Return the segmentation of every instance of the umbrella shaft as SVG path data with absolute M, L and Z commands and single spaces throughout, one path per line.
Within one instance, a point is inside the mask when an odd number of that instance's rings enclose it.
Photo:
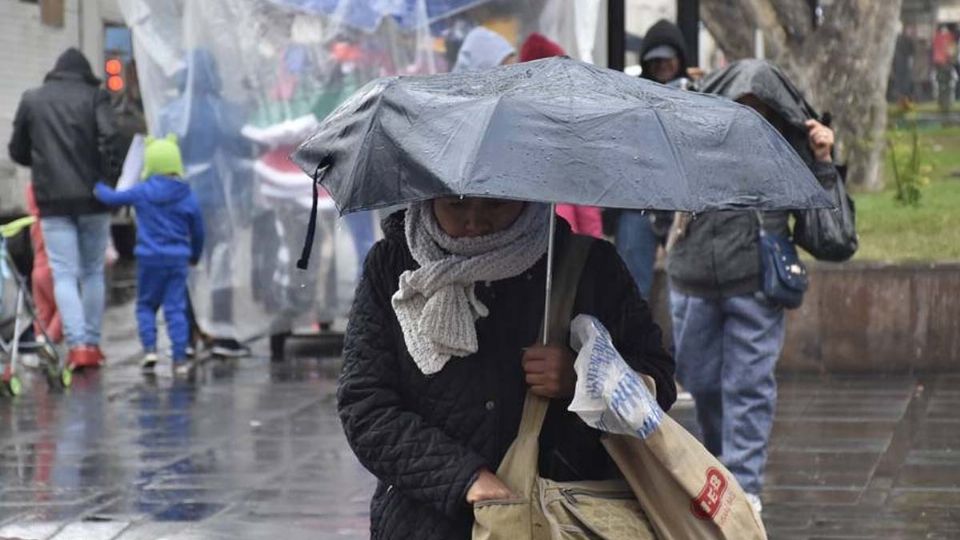
M 553 282 L 553 255 L 555 243 L 556 209 L 554 204 L 550 204 L 547 258 L 545 294 L 545 304 L 543 321 L 542 344 L 547 345 L 551 337 L 548 334 L 550 326 L 551 301 L 551 297 Z

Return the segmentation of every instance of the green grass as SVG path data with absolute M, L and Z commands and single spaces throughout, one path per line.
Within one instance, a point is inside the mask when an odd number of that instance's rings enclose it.
M 960 127 L 921 130 L 921 143 L 927 147 L 925 159 L 933 167 L 930 184 L 923 189 L 919 207 L 902 206 L 894 200 L 894 184 L 889 157 L 885 161 L 886 190 L 878 193 L 857 193 L 853 194 L 857 207 L 858 231 L 860 235 L 860 247 L 855 260 L 906 261 L 960 261 Z
M 913 103 L 914 110 L 921 113 L 940 113 L 939 104 L 935 101 L 923 102 Z M 888 116 L 896 115 L 898 111 L 898 106 L 895 104 L 888 104 Z M 955 102 L 951 110 L 957 110 L 960 103 Z

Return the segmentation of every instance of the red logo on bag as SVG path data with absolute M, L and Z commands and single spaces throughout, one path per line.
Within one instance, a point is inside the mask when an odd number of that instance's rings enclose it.
M 720 509 L 723 496 L 727 489 L 728 484 L 727 480 L 719 470 L 713 467 L 709 467 L 706 472 L 706 481 L 704 486 L 699 494 L 696 498 L 691 500 L 691 511 L 697 518 L 705 520 L 710 520 L 714 518 Z

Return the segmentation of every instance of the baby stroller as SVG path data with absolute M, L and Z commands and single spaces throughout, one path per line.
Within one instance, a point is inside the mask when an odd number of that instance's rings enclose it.
M 22 393 L 23 388 L 17 372 L 23 367 L 21 354 L 25 352 L 35 353 L 40 361 L 38 368 L 42 370 L 50 387 L 60 389 L 69 387 L 72 381 L 72 372 L 60 361 L 60 356 L 40 324 L 35 326 L 36 312 L 29 285 L 24 275 L 29 273 L 28 269 L 32 264 L 32 252 L 27 231 L 37 218 L 30 216 L 0 226 L 0 369 L 0 393 L 16 396 Z M 21 340 L 25 337 L 34 335 L 32 330 L 36 326 L 42 339 Z

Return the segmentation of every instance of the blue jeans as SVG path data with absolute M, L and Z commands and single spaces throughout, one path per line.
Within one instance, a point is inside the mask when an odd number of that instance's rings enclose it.
M 54 294 L 61 317 L 65 336 L 68 346 L 99 345 L 102 319 L 105 303 L 105 284 L 104 273 L 105 255 L 110 229 L 110 214 L 104 213 L 75 216 L 54 216 L 41 218 L 41 225 L 54 281 Z
M 762 488 L 762 477 L 767 457 L 767 447 L 772 426 L 777 394 L 774 370 L 783 345 L 785 329 L 783 309 L 751 295 L 719 299 L 698 298 L 671 291 L 671 307 L 678 380 L 695 400 L 697 417 L 707 449 L 720 458 L 748 493 L 759 494 Z
M 619 219 L 615 239 L 617 249 L 632 275 L 643 298 L 649 301 L 653 281 L 658 242 L 653 230 L 649 215 L 636 211 L 623 211 Z
M 145 352 L 152 352 L 156 350 L 157 333 L 156 328 L 156 312 L 162 304 L 168 333 L 172 346 L 172 358 L 174 362 L 186 361 L 186 349 L 190 335 L 187 313 L 187 284 L 188 266 L 184 265 L 159 266 L 137 265 L 137 280 L 138 294 L 136 310 L 139 334 Z

